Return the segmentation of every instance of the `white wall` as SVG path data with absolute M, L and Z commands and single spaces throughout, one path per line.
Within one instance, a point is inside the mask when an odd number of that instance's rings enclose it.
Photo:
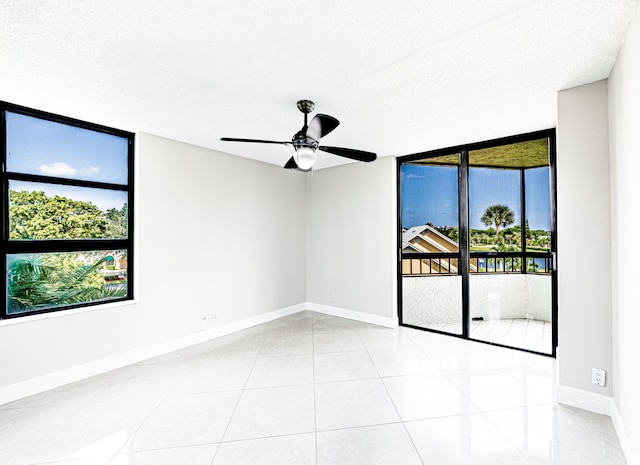
M 397 320 L 397 272 L 396 160 L 390 156 L 369 164 L 357 163 L 321 170 L 307 176 L 306 226 L 307 230 L 307 301 L 316 304 L 339 308 L 392 320 Z M 335 295 L 335 301 L 330 297 Z
M 201 328 L 199 317 L 203 309 L 217 312 L 219 325 L 305 301 L 304 217 L 304 177 L 280 167 L 252 161 L 144 134 L 140 138 L 139 200 L 138 249 L 141 306 L 163 312 L 162 323 L 151 332 L 156 339 L 162 339 L 179 331 L 185 334 Z M 167 287 L 166 274 L 177 274 L 178 280 Z M 169 286 L 171 295 L 163 295 Z
M 607 82 L 601 81 L 595 83 L 559 92 L 558 98 L 557 153 L 558 276 L 559 338 L 558 356 L 560 385 L 608 396 L 612 395 L 611 382 L 604 387 L 591 384 L 591 371 L 593 367 L 605 369 L 610 376 L 612 371 L 611 300 L 611 269 L 610 265 L 611 239 L 607 103 Z
M 0 388 L 51 373 L 174 339 L 305 302 L 304 176 L 278 167 L 236 157 L 140 133 L 137 137 L 136 233 L 138 238 L 136 251 L 136 303 L 119 306 L 32 317 L 0 323 Z M 216 312 L 219 319 L 212 325 L 201 325 L 200 314 Z
M 640 212 L 640 183 L 638 177 L 640 173 L 640 59 L 640 10 L 638 10 L 627 34 L 625 42 L 609 81 L 609 100 L 612 206 L 613 335 L 613 394 L 615 403 L 629 438 L 636 438 L 628 444 L 635 449 L 636 463 L 640 463 L 640 336 L 640 306 L 638 302 L 638 288 L 640 281 L 640 269 L 634 259 L 638 253 L 638 228 Z

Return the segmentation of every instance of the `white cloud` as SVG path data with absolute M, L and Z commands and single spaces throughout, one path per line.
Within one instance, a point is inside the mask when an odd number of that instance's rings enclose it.
M 98 166 L 93 166 L 81 170 L 81 174 L 86 175 L 92 175 L 96 174 L 100 172 L 100 167 Z
M 40 165 L 40 172 L 45 175 L 52 176 L 71 176 L 75 175 L 78 171 L 77 169 L 63 162 L 54 162 L 50 164 L 44 164 Z
M 49 164 L 40 164 L 40 174 L 51 176 L 70 177 L 74 177 L 78 174 L 82 176 L 91 176 L 100 172 L 100 166 L 92 166 L 82 169 L 78 169 L 64 162 L 57 161 Z

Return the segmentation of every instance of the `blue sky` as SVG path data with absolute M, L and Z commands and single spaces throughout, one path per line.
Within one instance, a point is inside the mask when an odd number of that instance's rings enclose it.
M 402 226 L 406 228 L 430 222 L 437 226 L 458 226 L 457 166 L 432 166 L 402 165 Z M 470 227 L 474 229 L 487 229 L 480 219 L 488 206 L 498 203 L 509 206 L 518 220 L 520 216 L 520 190 L 519 171 L 481 168 L 470 168 L 469 177 L 469 205 Z M 549 175 L 548 167 L 526 170 L 526 187 L 527 215 L 530 228 L 549 230 L 550 218 Z
M 14 113 L 7 112 L 7 171 L 14 172 L 119 184 L 127 184 L 128 139 L 112 135 Z M 50 196 L 57 195 L 91 202 L 103 210 L 111 208 L 121 208 L 126 199 L 126 195 L 119 191 L 114 191 L 12 181 L 10 188 L 16 190 L 43 190 Z
M 40 119 L 15 113 L 7 112 L 7 169 L 14 172 L 55 176 L 101 182 L 127 184 L 127 138 L 121 137 Z
M 458 227 L 458 207 L 457 166 L 444 166 L 434 167 L 430 166 L 402 165 L 402 227 L 407 228 L 430 222 L 438 226 L 451 226 Z

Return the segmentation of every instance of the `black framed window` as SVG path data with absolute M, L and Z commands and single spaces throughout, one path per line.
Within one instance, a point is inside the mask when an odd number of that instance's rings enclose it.
M 556 225 L 555 196 L 555 129 L 409 155 L 398 159 L 398 307 L 400 324 L 555 357 L 557 344 L 557 280 L 555 250 Z
M 5 280 L 1 287 L 3 306 L 0 318 L 8 318 L 125 300 L 133 299 L 133 207 L 134 199 L 133 178 L 134 134 L 127 132 L 6 103 L 0 102 L 2 157 L 2 257 Z

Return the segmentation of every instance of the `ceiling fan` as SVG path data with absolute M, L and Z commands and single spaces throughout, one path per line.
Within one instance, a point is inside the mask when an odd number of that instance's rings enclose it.
M 315 107 L 314 102 L 307 100 L 301 100 L 296 103 L 298 108 L 304 115 L 304 124 L 301 130 L 296 133 L 290 141 L 276 141 L 252 139 L 222 137 L 221 141 L 280 144 L 294 147 L 295 153 L 283 167 L 287 169 L 296 169 L 309 172 L 317 158 L 316 150 L 322 151 L 350 159 L 366 162 L 374 161 L 377 157 L 376 153 L 346 148 L 320 145 L 318 140 L 333 131 L 340 123 L 336 118 L 323 114 L 317 114 L 308 124 L 307 116 Z

